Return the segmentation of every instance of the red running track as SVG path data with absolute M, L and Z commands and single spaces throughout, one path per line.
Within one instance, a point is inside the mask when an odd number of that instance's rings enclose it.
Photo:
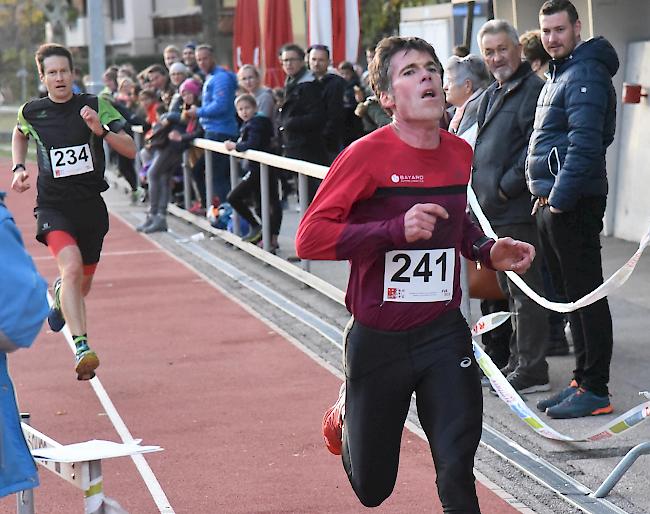
M 339 380 L 266 325 L 202 278 L 112 215 L 111 229 L 87 304 L 90 342 L 101 358 L 98 376 L 134 438 L 164 447 L 165 451 L 145 456 L 176 513 L 345 513 L 366 512 L 352 492 L 339 459 L 326 451 L 320 431 L 322 414 L 338 394 Z M 54 334 L 44 327 L 33 347 L 10 355 L 10 367 L 22 410 L 31 412 L 33 426 L 63 444 L 96 439 L 121 440 L 88 383 L 76 381 L 72 354 L 61 334 Z M 435 477 L 427 442 L 405 430 L 398 479 L 393 495 L 375 511 L 379 513 L 442 512 L 435 490 Z M 154 514 L 159 511 L 130 457 L 103 461 L 104 492 L 133 514 Z M 51 282 L 56 276 L 56 265 L 45 248 L 34 240 L 33 189 L 22 195 L 10 193 L 6 201 L 42 274 Z M 45 470 L 40 473 L 42 485 L 35 491 L 37 514 L 83 512 L 82 493 Z M 481 484 L 477 484 L 483 514 L 518 512 Z M 15 513 L 14 496 L 0 500 L 0 513 Z M 10 173 L 2 173 L 0 190 L 9 190 Z M 10 169 L 5 159 L 0 169 Z

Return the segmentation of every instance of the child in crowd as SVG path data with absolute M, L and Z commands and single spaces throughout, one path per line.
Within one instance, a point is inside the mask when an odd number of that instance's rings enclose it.
M 261 216 L 260 208 L 261 204 L 260 169 L 257 162 L 243 160 L 242 167 L 245 174 L 240 183 L 229 193 L 227 200 L 239 215 L 248 222 L 250 227 L 249 232 L 241 239 L 254 244 L 260 242 L 262 237 Z M 238 116 L 242 119 L 243 123 L 240 130 L 240 137 L 236 143 L 229 140 L 224 142 L 228 150 L 242 152 L 250 149 L 269 152 L 273 128 L 271 120 L 257 111 L 257 103 L 254 96 L 249 94 L 243 94 L 236 98 L 235 105 Z M 269 169 L 269 189 L 271 217 L 272 252 L 278 248 L 277 238 L 282 218 L 282 211 L 279 198 L 277 175 Z M 255 214 L 251 209 L 251 204 L 255 209 Z

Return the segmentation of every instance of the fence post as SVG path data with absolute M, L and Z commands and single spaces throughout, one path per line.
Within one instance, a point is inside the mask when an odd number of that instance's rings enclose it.
M 309 178 L 306 174 L 299 173 L 298 178 L 298 192 L 299 198 L 300 212 L 301 220 L 304 215 L 309 205 L 309 189 L 308 184 Z M 301 260 L 301 264 L 303 269 L 308 272 L 310 271 L 310 260 Z
M 192 190 L 191 171 L 189 165 L 189 150 L 184 150 L 182 160 L 183 176 L 184 202 L 185 210 L 189 210 L 191 206 L 191 194 Z
M 650 454 L 650 442 L 646 442 L 638 445 L 631 449 L 612 471 L 601 485 L 592 496 L 596 498 L 605 498 L 613 488 L 638 458 L 643 455 Z
M 239 165 L 239 159 L 232 155 L 229 156 L 230 168 L 230 178 L 231 190 L 235 188 L 239 184 L 240 180 Z M 233 233 L 236 235 L 241 236 L 240 225 L 240 217 L 238 213 L 233 209 L 232 214 L 232 219 Z M 225 198 L 220 201 L 225 202 L 226 200 Z
M 262 221 L 262 231 L 263 249 L 267 252 L 271 250 L 271 242 L 270 209 L 270 201 L 269 197 L 270 183 L 270 179 L 269 166 L 266 164 L 260 164 L 261 211 Z
M 209 209 L 212 204 L 213 199 L 214 195 L 213 182 L 213 164 L 211 156 L 211 151 L 206 149 L 205 152 L 205 163 L 206 201 L 206 209 L 210 210 Z
M 105 514 L 104 503 L 103 480 L 100 460 L 95 460 L 82 463 L 82 473 L 84 477 L 84 514 Z
M 17 514 L 34 514 L 34 489 L 28 489 L 19 492 L 16 494 L 17 500 Z M 27 425 L 31 426 L 31 415 L 28 413 L 21 413 L 20 415 L 21 421 Z

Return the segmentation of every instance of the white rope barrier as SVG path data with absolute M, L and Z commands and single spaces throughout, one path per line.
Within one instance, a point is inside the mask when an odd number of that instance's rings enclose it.
M 641 241 L 637 250 L 629 260 L 602 284 L 598 288 L 575 301 L 566 303 L 552 302 L 541 296 L 529 287 L 518 274 L 511 271 L 506 271 L 506 275 L 530 298 L 541 306 L 556 312 L 566 313 L 571 312 L 592 304 L 607 296 L 626 282 L 634 270 L 643 252 L 650 242 L 650 226 Z M 483 231 L 489 237 L 499 239 L 481 209 L 473 189 L 468 185 L 468 203 L 476 216 Z
M 490 358 L 474 340 L 473 349 L 476 360 L 498 395 L 519 418 L 540 436 L 557 441 L 576 442 L 597 441 L 614 437 L 619 435 L 638 425 L 650 417 L 650 400 L 638 405 L 603 425 L 587 433 L 573 437 L 560 433 L 548 425 L 535 413 L 531 409 L 514 389 Z M 472 328 L 472 336 L 475 337 L 490 331 L 504 322 L 510 317 L 510 313 L 499 312 L 482 317 Z

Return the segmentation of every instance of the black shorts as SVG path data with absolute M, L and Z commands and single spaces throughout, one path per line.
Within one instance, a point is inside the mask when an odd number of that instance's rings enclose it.
M 58 230 L 66 232 L 75 238 L 82 256 L 83 264 L 94 264 L 99 262 L 104 238 L 109 228 L 109 219 L 107 209 L 102 197 L 99 196 L 66 204 L 39 206 L 34 210 L 37 221 L 37 228 L 36 239 L 40 242 L 47 245 L 45 237 L 48 232 Z

